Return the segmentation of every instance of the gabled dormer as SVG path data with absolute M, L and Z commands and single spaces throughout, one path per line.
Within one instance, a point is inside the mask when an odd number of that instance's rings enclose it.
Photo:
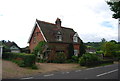
M 73 37 L 73 42 L 77 42 L 76 43 L 78 42 L 78 37 L 79 37 L 77 33 L 75 33 Z
M 58 41 L 62 41 L 62 35 L 60 31 L 58 31 L 56 35 L 56 40 Z

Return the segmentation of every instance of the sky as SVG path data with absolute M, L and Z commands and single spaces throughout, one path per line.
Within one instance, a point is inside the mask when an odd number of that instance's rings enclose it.
M 28 40 L 30 36 L 32 30 L 34 26 L 35 22 L 36 19 L 52 23 L 55 23 L 55 21 L 57 18 L 57 17 L 61 19 L 62 23 L 62 26 L 70 28 L 72 28 L 77 32 L 79 36 L 83 41 L 84 42 L 100 42 L 102 38 L 105 38 L 107 41 L 114 40 L 118 41 L 118 21 L 117 19 L 113 19 L 112 16 L 113 12 L 111 11 L 110 11 L 109 7 L 106 3 L 105 0 L 0 0 L 0 40 L 8 40 L 16 42 L 20 47 L 25 47 L 30 44 L 28 44 Z

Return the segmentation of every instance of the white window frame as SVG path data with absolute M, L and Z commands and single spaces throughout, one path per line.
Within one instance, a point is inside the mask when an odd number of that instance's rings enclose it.
M 33 39 L 33 43 L 36 43 L 36 36 L 34 36 Z
M 78 56 L 78 50 L 74 50 L 74 55 L 77 56 Z
M 73 42 L 78 42 L 78 34 L 76 32 L 73 37 Z
M 56 37 L 57 41 L 62 41 L 62 36 L 60 31 L 58 31 Z

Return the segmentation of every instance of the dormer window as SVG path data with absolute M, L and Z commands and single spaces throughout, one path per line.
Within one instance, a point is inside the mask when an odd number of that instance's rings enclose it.
M 78 42 L 78 34 L 76 32 L 73 37 L 73 42 Z
M 56 37 L 57 42 L 58 41 L 62 41 L 62 36 L 61 32 L 58 31 Z

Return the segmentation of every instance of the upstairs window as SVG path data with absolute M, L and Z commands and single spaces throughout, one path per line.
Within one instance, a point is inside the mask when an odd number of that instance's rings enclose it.
M 62 41 L 62 37 L 61 32 L 57 32 L 56 39 L 58 41 Z
M 78 42 L 78 34 L 76 32 L 73 37 L 73 42 Z
M 33 43 L 36 43 L 36 36 L 34 36 L 33 39 Z

